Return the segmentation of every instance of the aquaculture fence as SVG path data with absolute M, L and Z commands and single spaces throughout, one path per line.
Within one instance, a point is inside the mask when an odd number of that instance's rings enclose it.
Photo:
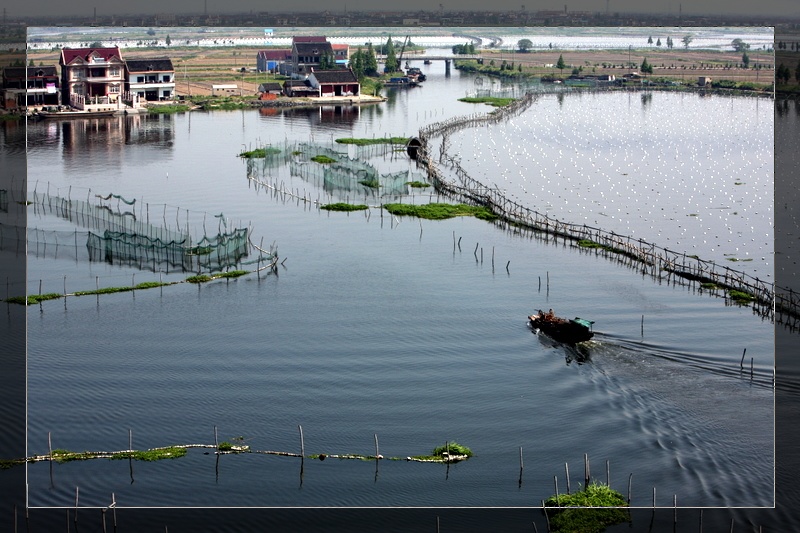
M 499 217 L 498 223 L 513 231 L 524 232 L 557 243 L 559 239 L 564 243 L 589 252 L 606 255 L 641 270 L 659 280 L 675 283 L 696 284 L 710 291 L 724 291 L 726 299 L 738 297 L 751 304 L 755 314 L 782 323 L 793 329 L 800 328 L 800 295 L 790 289 L 776 289 L 774 284 L 737 270 L 681 252 L 663 248 L 639 238 L 615 234 L 599 228 L 560 221 L 508 199 L 495 186 L 485 184 L 469 176 L 459 163 L 447 154 L 447 137 L 458 130 L 499 122 L 526 109 L 536 98 L 536 93 L 530 93 L 498 111 L 488 114 L 457 117 L 421 128 L 419 135 L 421 143 L 417 158 L 418 164 L 426 170 L 430 181 L 436 188 L 456 200 L 486 207 Z M 442 137 L 438 165 L 432 156 L 432 146 L 440 142 L 433 140 Z
M 34 227 L 27 229 L 27 252 L 36 257 L 69 258 L 134 266 L 142 270 L 199 272 L 203 271 L 214 272 L 235 266 L 248 255 L 250 232 L 248 228 L 235 228 L 228 230 L 228 222 L 222 214 L 212 216 L 216 220 L 216 233 L 207 234 L 205 213 L 202 221 L 203 237 L 193 238 L 190 232 L 189 211 L 179 208 L 169 208 L 170 221 L 174 211 L 175 225 L 172 229 L 167 222 L 168 205 L 159 206 L 151 211 L 151 205 L 140 205 L 138 214 L 136 199 L 130 200 L 114 194 L 96 195 L 93 203 L 90 190 L 85 200 L 34 191 L 31 194 L 29 224 L 44 216 L 53 216 L 88 231 L 46 230 Z M 151 214 L 156 221 L 159 217 L 164 225 L 150 224 Z

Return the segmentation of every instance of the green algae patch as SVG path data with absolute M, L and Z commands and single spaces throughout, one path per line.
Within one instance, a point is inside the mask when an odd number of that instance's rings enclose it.
M 741 304 L 747 304 L 757 299 L 751 294 L 743 291 L 735 290 L 729 290 L 728 294 L 732 300 L 736 303 Z
M 340 202 L 338 203 L 326 204 L 319 207 L 322 209 L 333 211 L 342 211 L 346 212 L 360 210 L 364 210 L 368 209 L 368 206 L 363 204 L 352 204 Z
M 456 204 L 434 203 L 419 205 L 413 205 L 396 203 L 384 204 L 384 208 L 390 213 L 397 216 L 415 216 L 421 218 L 433 220 L 441 220 L 451 218 L 458 216 L 473 216 L 482 220 L 494 220 L 499 218 L 487 208 L 480 206 L 473 206 L 465 204 Z
M 252 150 L 241 152 L 238 157 L 247 158 L 263 158 L 281 153 L 280 149 L 272 147 L 263 147 Z
M 338 161 L 334 159 L 324 155 L 319 155 L 312 157 L 311 160 L 312 161 L 322 164 L 331 164 L 336 162 Z
M 484 103 L 490 105 L 494 107 L 503 107 L 508 105 L 516 99 L 512 98 L 492 97 L 486 96 L 484 97 L 467 97 L 459 98 L 458 101 L 469 103 Z
M 396 137 L 370 138 L 339 138 L 334 141 L 340 144 L 349 144 L 361 146 L 380 144 L 400 144 L 404 145 L 408 143 L 409 139 L 408 137 Z
M 413 188 L 426 188 L 432 186 L 428 183 L 419 181 L 410 181 L 405 184 Z

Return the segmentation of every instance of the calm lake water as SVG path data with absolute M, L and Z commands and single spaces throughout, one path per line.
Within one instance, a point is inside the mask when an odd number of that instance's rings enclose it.
M 604 258 L 512 233 L 473 218 L 432 221 L 390 217 L 378 207 L 349 214 L 327 212 L 257 185 L 253 178 L 322 201 L 357 200 L 375 206 L 382 201 L 362 191 L 330 187 L 289 164 L 255 168 L 236 157 L 243 148 L 297 142 L 324 144 L 340 137 L 412 135 L 428 123 L 485 109 L 454 101 L 475 88 L 474 79 L 434 63 L 424 87 L 395 93 L 382 105 L 270 113 L 256 110 L 29 124 L 29 189 L 84 200 L 112 194 L 136 200 L 137 217 L 170 227 L 188 223 L 194 236 L 216 232 L 222 213 L 228 225 L 253 227 L 253 242 L 276 243 L 282 262 L 275 273 L 201 285 L 182 284 L 132 293 L 53 300 L 28 308 L 29 453 L 47 453 L 49 431 L 55 449 L 126 450 L 131 429 L 134 449 L 204 442 L 242 437 L 252 449 L 300 452 L 299 425 L 303 426 L 305 453 L 373 453 L 377 434 L 384 457 L 418 455 L 451 440 L 472 447 L 475 457 L 452 466 L 386 461 L 305 461 L 260 454 L 216 457 L 194 448 L 182 459 L 149 463 L 99 460 L 54 465 L 52 478 L 46 462 L 27 467 L 31 506 L 72 506 L 79 486 L 82 506 L 107 506 L 112 492 L 120 506 L 215 507 L 391 507 L 444 506 L 534 507 L 554 492 L 553 475 L 564 489 L 564 464 L 569 463 L 573 490 L 582 480 L 583 454 L 590 456 L 593 477 L 605 482 L 608 460 L 612 487 L 624 492 L 632 473 L 632 506 L 651 506 L 655 486 L 658 505 L 707 506 L 773 506 L 773 325 L 743 308 L 690 288 L 661 283 Z M 461 134 L 462 165 L 477 177 L 508 178 L 509 193 L 570 222 L 586 217 L 605 229 L 634 234 L 708 258 L 754 258 L 733 266 L 767 277 L 772 268 L 772 101 L 653 93 L 649 104 L 637 94 L 542 96 L 527 112 L 506 124 Z M 66 246 L 58 259 L 45 252 L 30 255 L 28 292 L 69 292 L 158 280 L 159 273 L 81 260 Z M 539 308 L 595 320 L 596 337 L 582 354 L 536 335 L 526 326 L 526 315 Z M 82 234 L 86 229 L 34 210 L 28 227 Z M 400 153 L 367 158 L 382 173 L 418 170 Z M 430 192 L 409 190 L 392 196 L 416 204 L 436 199 Z M 525 469 L 520 484 L 519 449 L 523 447 Z M 184 279 L 188 274 L 170 273 L 162 279 Z

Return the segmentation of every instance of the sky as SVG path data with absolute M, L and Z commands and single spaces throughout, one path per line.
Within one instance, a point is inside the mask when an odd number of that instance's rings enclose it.
M 568 11 L 606 12 L 606 0 L 494 0 L 490 3 L 483 0 L 444 0 L 440 2 L 427 0 L 408 0 L 389 2 L 378 0 L 335 0 L 294 3 L 283 0 L 172 0 L 168 2 L 162 0 L 107 0 L 103 1 L 95 0 L 32 0 L 22 1 L 0 0 L 7 17 L 33 17 L 39 15 L 67 15 L 77 13 L 92 17 L 96 7 L 98 16 L 130 14 L 141 15 L 153 15 L 165 13 L 223 13 L 312 11 L 328 10 L 333 13 L 348 11 L 387 11 L 392 10 L 437 12 L 441 3 L 443 11 L 518 11 L 524 4 L 526 11 L 533 12 L 540 10 L 563 10 L 566 4 Z M 800 18 L 800 0 L 608 0 L 608 7 L 611 12 L 677 14 L 679 9 L 684 15 L 699 14 L 766 15 L 778 18 Z

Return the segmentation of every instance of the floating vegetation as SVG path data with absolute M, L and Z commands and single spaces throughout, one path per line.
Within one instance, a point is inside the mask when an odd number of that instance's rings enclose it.
M 387 138 L 339 138 L 334 141 L 341 144 L 351 144 L 361 146 L 379 144 L 400 144 L 404 145 L 408 143 L 409 139 L 408 137 L 391 137 Z
M 46 293 L 48 294 L 31 295 L 24 297 L 21 296 L 11 297 L 6 300 L 9 303 L 14 303 L 22 305 L 34 305 L 43 301 L 61 298 L 63 295 L 55 293 Z
M 419 181 L 410 181 L 405 184 L 413 188 L 426 188 L 431 186 L 431 184 L 425 182 Z
M 446 454 L 453 455 L 458 455 L 470 457 L 474 454 L 471 449 L 456 442 L 450 442 L 434 449 L 431 454 L 436 457 L 441 457 Z
M 515 100 L 515 98 L 501 97 L 481 96 L 483 97 L 467 97 L 459 98 L 458 101 L 469 103 L 485 103 L 492 106 L 497 107 L 503 107 L 508 105 Z
M 722 287 L 715 283 L 711 282 L 705 282 L 700 284 L 701 288 L 711 290 L 717 290 L 722 288 Z
M 233 444 L 229 442 L 225 441 L 224 441 L 220 443 L 219 442 L 218 450 L 221 451 L 229 451 L 233 450 Z
M 202 274 L 200 275 L 196 275 L 188 277 L 185 281 L 191 283 L 198 283 L 196 284 L 208 282 L 212 280 L 212 277 L 208 275 Z
M 242 276 L 247 274 L 250 272 L 243 270 L 232 270 L 234 271 L 223 272 L 212 277 L 215 278 L 234 278 Z
M 109 458 L 114 459 L 123 459 L 128 458 L 143 461 L 156 461 L 166 459 L 173 459 L 182 457 L 186 455 L 187 449 L 184 447 L 172 446 L 174 447 L 157 448 L 148 450 L 125 452 L 116 452 Z
M 331 211 L 350 211 L 363 210 L 368 209 L 368 206 L 363 204 L 352 204 L 340 202 L 338 203 L 326 204 L 321 206 L 320 209 L 325 209 Z
M 414 205 L 394 203 L 384 205 L 388 212 L 394 215 L 401 216 L 416 216 L 422 218 L 433 220 L 439 220 L 446 219 L 458 216 L 473 216 L 482 220 L 494 220 L 498 217 L 487 208 L 482 206 L 473 206 L 465 204 L 456 204 L 432 203 L 421 205 Z
M 324 155 L 319 155 L 312 157 L 311 160 L 312 161 L 323 164 L 331 164 L 336 162 L 338 161 L 334 159 Z
M 550 531 L 561 532 L 600 533 L 610 526 L 626 522 L 628 518 L 627 512 L 619 507 L 628 507 L 627 502 L 621 494 L 600 483 L 592 482 L 584 490 L 571 494 L 557 494 L 544 501 L 545 507 L 555 507 L 560 508 L 549 519 Z M 608 509 L 598 509 L 604 507 Z
M 752 294 L 742 291 L 731 289 L 728 293 L 730 297 L 735 303 L 742 304 L 747 304 L 755 300 L 755 298 Z
M 280 149 L 273 147 L 263 147 L 261 148 L 257 148 L 253 150 L 241 152 L 238 157 L 247 158 L 263 158 L 281 153 Z
M 749 262 L 754 260 L 752 258 L 742 259 L 741 259 L 734 257 L 730 257 L 725 259 L 729 260 L 727 261 L 736 262 Z

